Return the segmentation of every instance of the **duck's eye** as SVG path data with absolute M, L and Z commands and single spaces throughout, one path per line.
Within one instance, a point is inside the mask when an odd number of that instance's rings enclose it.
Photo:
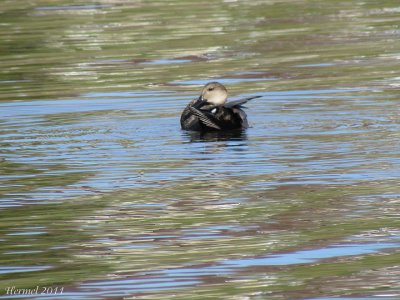
M 214 90 L 214 89 L 215 88 L 211 87 L 207 89 L 209 90 L 207 91 L 211 91 Z

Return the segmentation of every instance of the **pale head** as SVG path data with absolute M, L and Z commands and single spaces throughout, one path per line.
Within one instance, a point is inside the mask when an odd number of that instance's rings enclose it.
M 225 104 L 226 101 L 228 96 L 226 88 L 221 84 L 217 82 L 210 82 L 203 87 L 201 94 L 202 99 L 207 102 L 209 103 L 217 106 Z

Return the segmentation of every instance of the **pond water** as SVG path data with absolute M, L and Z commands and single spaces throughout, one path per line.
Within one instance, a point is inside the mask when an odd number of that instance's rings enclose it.
M 324 1 L 320 0 L 218 1 L 60 1 L 34 0 L 30 1 L 2 1 L 0 12 L 0 299 L 396 299 L 400 299 L 400 146 L 399 88 L 400 84 L 400 7 L 398 1 Z M 263 96 L 248 103 L 246 109 L 251 127 L 243 133 L 203 134 L 181 131 L 179 123 L 180 113 L 186 104 L 199 94 L 202 84 L 217 80 L 225 84 L 232 99 L 254 95 Z

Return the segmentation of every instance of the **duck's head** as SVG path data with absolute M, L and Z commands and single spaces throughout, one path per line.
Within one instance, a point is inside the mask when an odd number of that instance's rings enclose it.
M 228 96 L 226 88 L 221 84 L 217 82 L 210 82 L 205 85 L 202 90 L 201 94 L 200 99 L 206 102 L 214 105 L 217 106 L 225 104 L 226 101 Z

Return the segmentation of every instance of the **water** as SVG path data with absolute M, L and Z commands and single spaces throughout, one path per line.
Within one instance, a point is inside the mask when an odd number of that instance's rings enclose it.
M 341 2 L 282 1 L 215 1 L 211 3 L 172 1 L 167 2 L 98 1 L 91 3 L 53 1 L 3 2 L 0 12 L 0 299 L 313 299 L 400 299 L 399 166 L 399 52 L 398 5 L 395 1 Z M 180 130 L 179 115 L 186 103 L 197 96 L 202 84 L 216 79 L 227 86 L 232 99 L 253 95 L 263 96 L 246 104 L 251 128 L 243 132 L 223 134 L 188 133 Z

